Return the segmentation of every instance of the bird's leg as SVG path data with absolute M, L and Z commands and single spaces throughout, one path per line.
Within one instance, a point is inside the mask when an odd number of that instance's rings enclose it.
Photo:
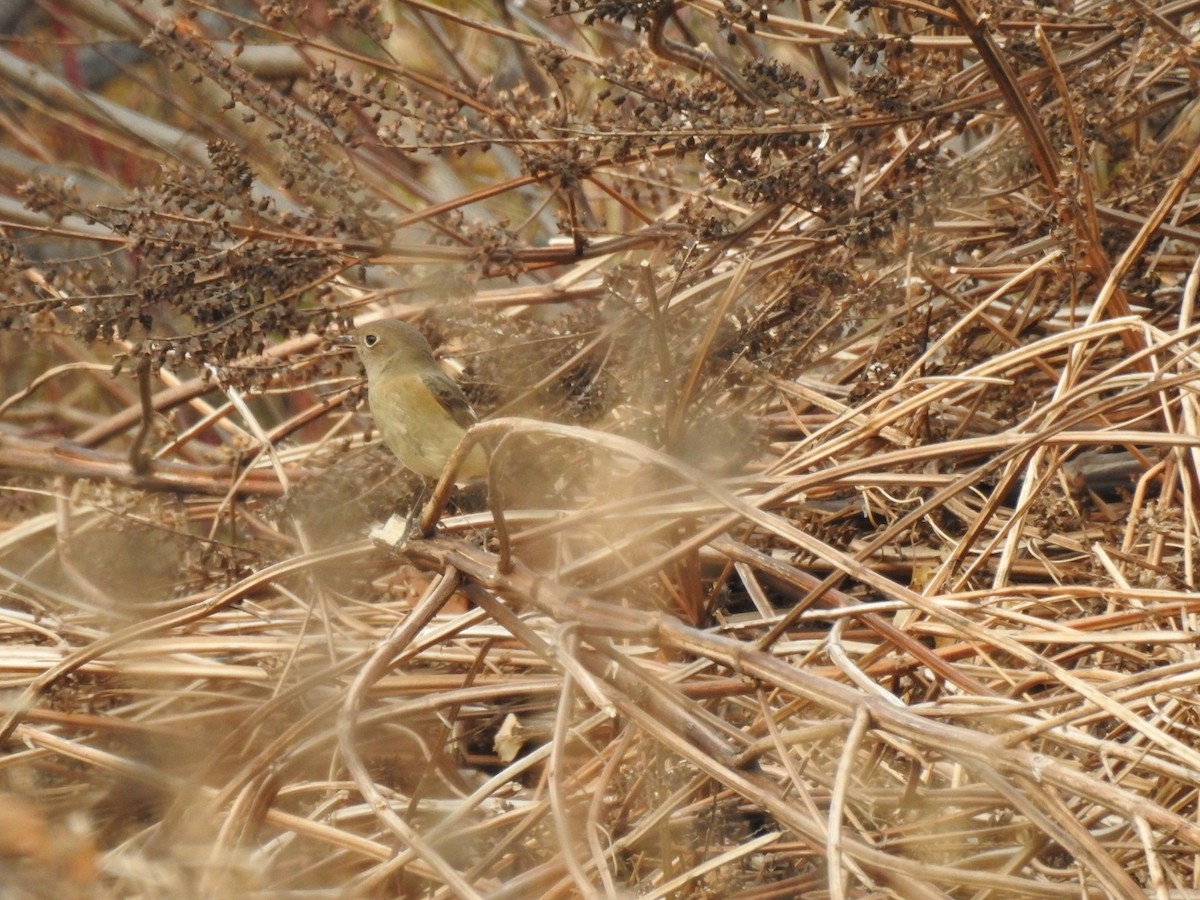
M 420 488 L 415 495 L 409 512 L 407 516 L 404 529 L 400 543 L 403 544 L 407 542 L 413 531 L 420 521 L 424 505 L 429 494 L 428 483 L 422 478 Z

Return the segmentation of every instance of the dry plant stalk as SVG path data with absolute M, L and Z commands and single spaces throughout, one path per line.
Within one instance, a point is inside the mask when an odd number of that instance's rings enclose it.
M 538 0 L 529 4 L 70 2 L 13 12 L 0 58 L 5 137 L 0 156 L 0 739 L 0 802 L 18 825 L 0 833 L 0 894 L 254 896 L 306 892 L 385 897 L 1184 897 L 1200 891 L 1200 751 L 1196 746 L 1198 416 L 1197 107 L 1194 87 L 1195 3 L 774 0 L 756 8 L 731 0 Z M 355 364 L 329 340 L 360 316 L 415 317 L 488 419 L 468 436 L 491 448 L 488 498 L 444 489 L 426 506 L 425 531 L 394 550 L 366 537 L 372 526 L 426 496 L 369 443 Z

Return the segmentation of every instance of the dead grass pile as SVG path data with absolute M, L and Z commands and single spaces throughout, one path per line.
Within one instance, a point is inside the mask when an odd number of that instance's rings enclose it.
M 25 12 L 0 57 L 7 140 L 0 163 L 0 714 L 0 891 L 4 896 L 823 897 L 1185 897 L 1200 891 L 1200 752 L 1197 748 L 1198 347 L 1196 9 L 1195 3 L 789 2 L 755 8 L 714 0 L 449 6 L 425 3 L 113 4 L 78 1 Z M 354 363 L 327 339 L 359 316 L 415 316 L 488 420 L 470 435 L 491 448 L 489 488 L 435 492 L 418 527 L 396 546 L 367 537 L 372 526 L 427 500 L 369 440 Z

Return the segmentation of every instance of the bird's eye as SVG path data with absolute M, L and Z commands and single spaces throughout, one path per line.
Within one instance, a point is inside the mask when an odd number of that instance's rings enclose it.
M 368 348 L 372 348 L 377 344 L 379 339 L 377 335 L 373 334 L 366 334 L 363 339 L 363 344 Z

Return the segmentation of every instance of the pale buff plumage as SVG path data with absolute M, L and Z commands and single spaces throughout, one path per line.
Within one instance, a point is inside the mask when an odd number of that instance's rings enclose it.
M 354 333 L 355 346 L 366 370 L 368 382 L 368 403 L 383 441 L 404 466 L 424 477 L 435 478 L 440 475 L 449 457 L 477 417 L 458 385 L 440 369 L 424 336 L 411 324 L 395 320 L 382 320 L 357 328 Z M 487 471 L 487 460 L 482 448 L 476 445 L 467 456 L 456 474 L 460 480 L 483 476 Z

